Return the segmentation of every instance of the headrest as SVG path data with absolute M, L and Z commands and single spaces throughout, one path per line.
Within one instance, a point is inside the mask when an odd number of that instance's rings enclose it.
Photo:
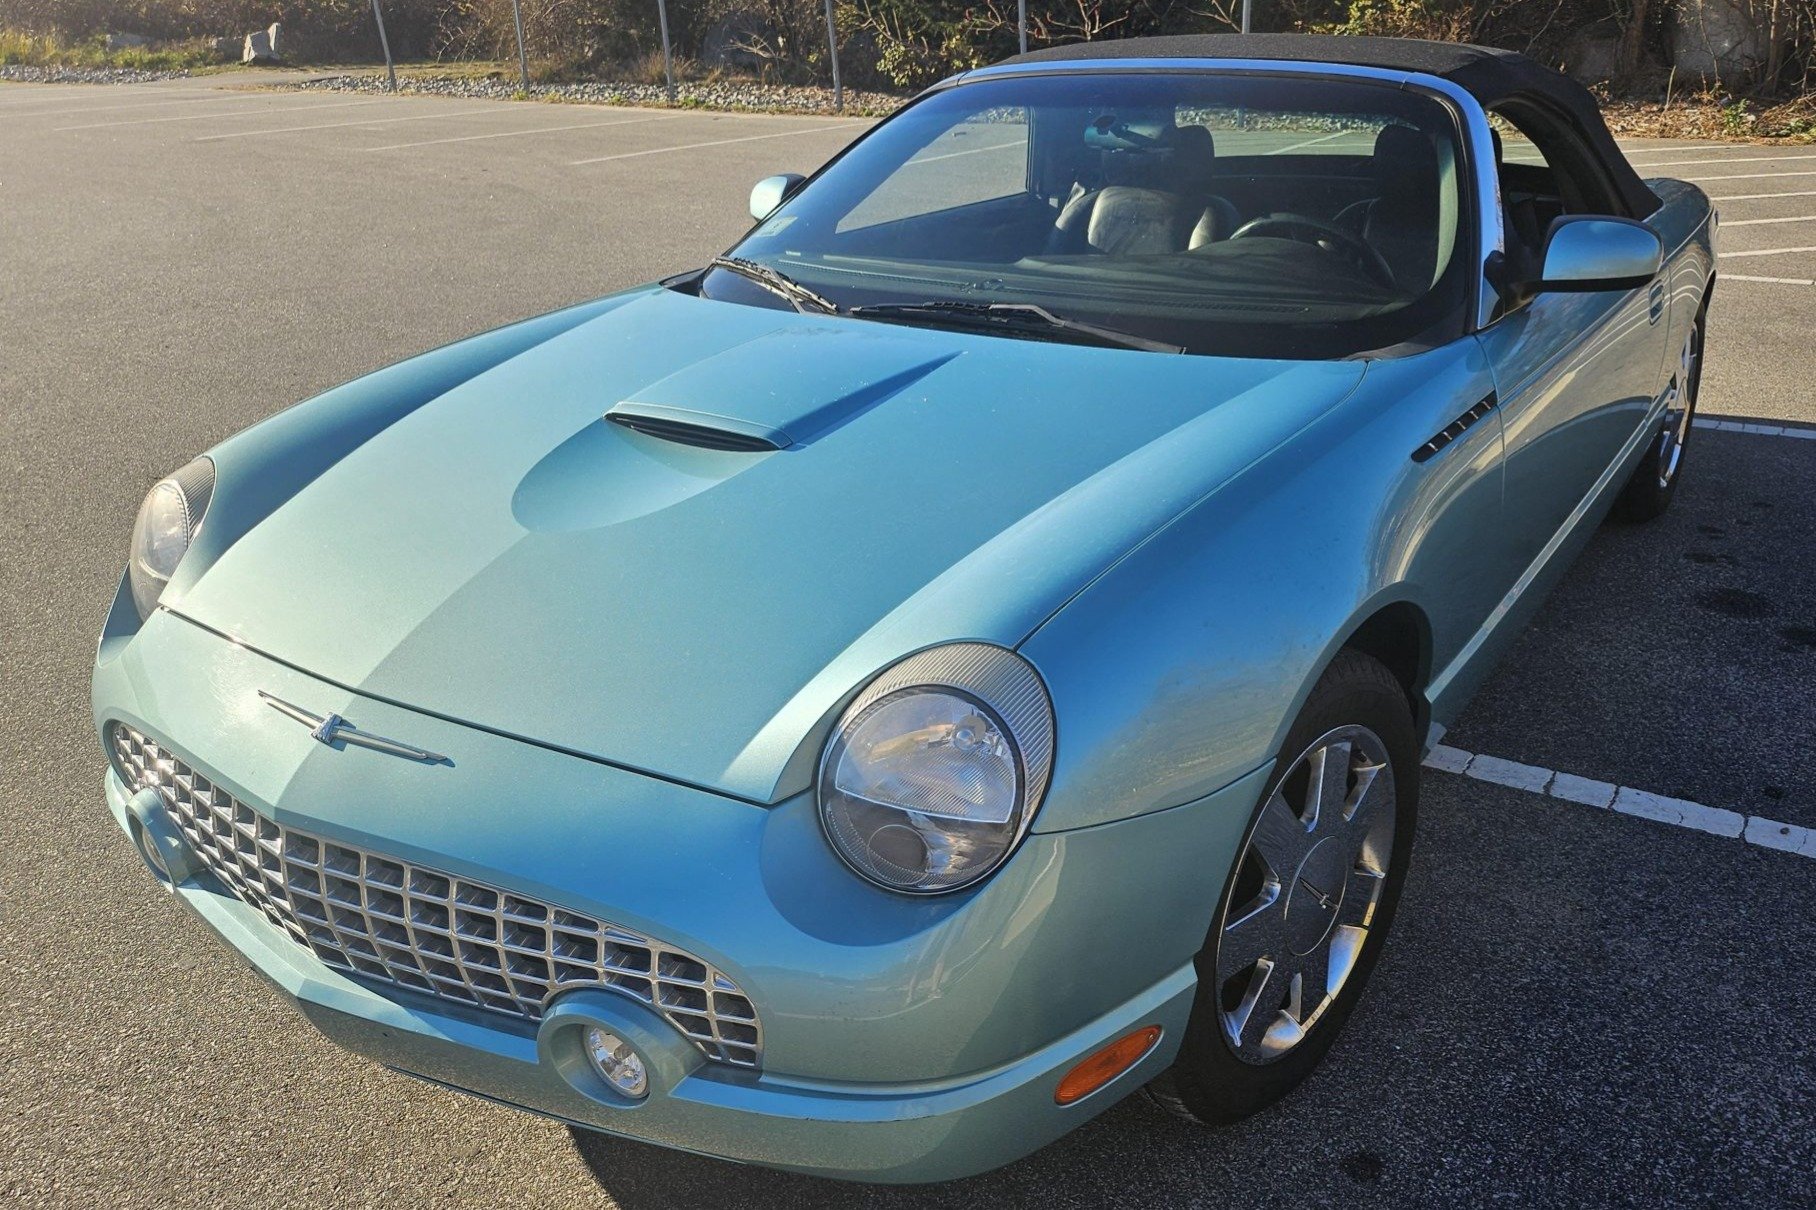
M 1407 126 L 1387 125 L 1380 131 L 1375 142 L 1372 164 L 1381 198 L 1388 200 L 1389 204 L 1426 208 L 1436 207 L 1439 182 L 1439 166 L 1436 148 L 1426 135 Z

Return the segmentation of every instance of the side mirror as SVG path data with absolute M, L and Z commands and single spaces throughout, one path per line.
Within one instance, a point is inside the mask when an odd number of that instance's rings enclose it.
M 1646 225 L 1626 218 L 1569 216 L 1553 220 L 1547 236 L 1540 279 L 1528 286 L 1534 292 L 1592 292 L 1626 290 L 1646 285 L 1659 273 L 1664 255 L 1660 237 Z
M 749 199 L 749 210 L 752 218 L 759 221 L 768 217 L 804 183 L 806 177 L 795 173 L 786 173 L 763 178 L 752 188 Z

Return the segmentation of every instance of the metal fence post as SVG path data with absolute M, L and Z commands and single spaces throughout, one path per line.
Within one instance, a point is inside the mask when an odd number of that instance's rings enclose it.
M 1251 0 L 1243 0 L 1241 12 L 1241 25 L 1240 32 L 1246 34 L 1250 32 Z
M 527 65 L 527 56 L 525 48 L 524 27 L 521 13 L 520 0 L 512 0 L 512 4 L 520 68 L 521 91 L 527 95 L 530 91 L 530 80 Z
M 825 0 L 825 12 L 834 95 L 835 110 L 839 112 L 843 110 L 842 84 L 840 75 L 836 29 L 834 18 L 833 0 Z
M 657 0 L 664 64 L 667 102 L 672 106 L 676 99 L 676 89 L 665 0 Z
M 397 91 L 397 81 L 379 0 L 371 0 L 372 9 L 374 14 L 386 64 L 389 90 L 394 93 Z
M 1026 54 L 1028 49 L 1027 18 L 1027 11 L 1026 0 L 1018 0 L 1018 37 L 1020 53 Z

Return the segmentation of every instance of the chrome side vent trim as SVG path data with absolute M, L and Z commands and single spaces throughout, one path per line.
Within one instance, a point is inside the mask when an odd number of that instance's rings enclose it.
M 1497 393 L 1492 392 L 1413 451 L 1412 460 L 1417 463 L 1422 463 L 1433 457 L 1463 434 L 1468 429 L 1491 412 L 1498 404 Z

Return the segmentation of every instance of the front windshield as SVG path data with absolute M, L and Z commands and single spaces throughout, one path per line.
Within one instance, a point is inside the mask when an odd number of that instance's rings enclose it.
M 1388 84 L 1307 76 L 1198 72 L 1067 72 L 983 79 L 932 93 L 876 129 L 751 232 L 731 254 L 777 271 L 844 309 L 919 303 L 959 303 L 1029 308 L 1201 353 L 1324 359 L 1449 340 L 1461 333 L 1466 262 L 1456 122 L 1436 98 Z M 704 296 L 766 306 L 791 305 L 747 276 L 718 267 L 696 286 Z

